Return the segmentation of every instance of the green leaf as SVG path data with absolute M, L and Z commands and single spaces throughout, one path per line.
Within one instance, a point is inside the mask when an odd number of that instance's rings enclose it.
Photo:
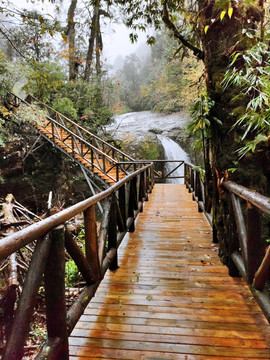
M 206 26 L 205 26 L 204 30 L 205 34 L 207 34 L 209 27 L 209 25 L 208 25 Z
M 220 20 L 222 21 L 225 15 L 226 15 L 226 11 L 224 10 L 223 10 L 220 15 Z
M 228 15 L 231 20 L 231 18 L 233 13 L 233 9 L 231 6 L 228 10 Z

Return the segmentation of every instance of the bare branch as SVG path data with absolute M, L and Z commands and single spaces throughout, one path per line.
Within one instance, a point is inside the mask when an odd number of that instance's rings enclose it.
M 176 39 L 180 40 L 181 43 L 188 48 L 193 51 L 194 54 L 198 59 L 203 60 L 204 60 L 204 54 L 202 50 L 196 47 L 190 43 L 181 35 L 179 31 L 176 27 L 175 25 L 170 19 L 167 6 L 167 1 L 164 1 L 163 6 L 163 10 L 162 19 L 165 25 L 173 34 Z

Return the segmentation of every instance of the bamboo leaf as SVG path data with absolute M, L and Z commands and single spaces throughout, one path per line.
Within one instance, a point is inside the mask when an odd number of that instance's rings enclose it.
M 228 15 L 231 20 L 231 18 L 233 13 L 233 9 L 231 6 L 228 10 Z
M 226 11 L 224 10 L 223 10 L 220 15 L 220 20 L 222 21 L 225 15 L 226 15 Z

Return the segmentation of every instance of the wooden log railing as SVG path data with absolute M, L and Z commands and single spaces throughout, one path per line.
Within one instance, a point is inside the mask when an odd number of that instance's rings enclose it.
M 118 268 L 117 257 L 117 250 L 127 231 L 135 231 L 135 219 L 139 212 L 143 210 L 143 202 L 148 199 L 148 195 L 151 191 L 154 183 L 152 176 L 153 164 L 148 164 L 129 175 L 106 190 L 81 202 L 63 210 L 2 239 L 0 243 L 0 260 L 4 259 L 30 243 L 36 240 L 36 245 L 24 284 L 22 293 L 16 310 L 10 335 L 7 340 L 2 360 L 17 360 L 22 358 L 25 341 L 28 335 L 38 293 L 44 274 L 44 281 L 48 339 L 36 359 L 68 359 L 68 337 L 89 302 L 94 295 L 108 268 L 114 270 Z M 86 285 L 71 307 L 67 309 L 65 302 L 65 249 L 74 261 L 82 275 Z M 79 213 L 84 213 L 85 247 L 85 255 L 74 239 L 73 235 L 68 230 L 66 223 Z M 95 206 L 99 201 L 104 201 L 104 212 L 99 234 L 97 234 L 97 228 L 95 216 Z
M 263 214 L 270 214 L 270 198 L 262 195 L 257 192 L 244 187 L 233 182 L 224 180 L 222 184 L 223 191 L 227 192 L 230 202 L 229 211 L 227 215 L 229 225 L 229 242 L 228 246 L 229 252 L 229 272 L 231 276 L 237 276 L 240 274 L 245 280 L 267 319 L 270 323 L 270 293 L 267 287 L 267 282 L 270 278 L 270 248 L 262 235 L 261 226 L 262 218 Z M 197 201 L 199 211 L 204 211 L 210 223 L 213 217 L 206 211 L 207 205 L 204 190 L 204 183 L 203 172 L 190 164 L 185 164 L 185 180 L 187 188 L 192 192 L 193 200 Z
M 266 289 L 266 284 L 270 277 L 270 251 L 265 239 L 262 235 L 261 226 L 262 218 L 263 214 L 270 214 L 270 199 L 262 195 L 255 191 L 246 188 L 231 181 L 223 181 L 223 187 L 227 192 L 230 197 L 230 242 L 229 246 L 230 256 L 237 270 L 245 280 L 249 286 L 254 296 L 264 313 L 270 323 L 270 294 L 268 289 Z M 235 270 L 233 267 L 228 270 L 235 276 Z
M 204 176 L 204 170 L 189 163 L 184 163 L 184 173 L 185 183 L 187 188 L 192 195 L 194 201 L 198 202 L 198 212 L 204 212 L 208 221 L 212 225 L 211 202 L 206 193 L 205 181 Z

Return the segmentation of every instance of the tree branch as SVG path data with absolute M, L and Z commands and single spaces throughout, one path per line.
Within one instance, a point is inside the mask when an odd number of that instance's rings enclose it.
M 28 61 L 30 60 L 15 46 L 13 42 L 9 37 L 3 30 L 4 29 L 0 28 L 0 32 L 6 39 L 10 44 L 15 51 L 23 58 Z
M 170 20 L 167 5 L 167 1 L 164 1 L 163 5 L 163 9 L 162 20 L 167 28 L 171 31 L 176 39 L 180 40 L 181 43 L 186 47 L 193 51 L 194 54 L 198 59 L 203 60 L 204 60 L 204 55 L 203 51 L 198 48 L 194 46 L 185 39 L 180 33 L 173 22 Z

